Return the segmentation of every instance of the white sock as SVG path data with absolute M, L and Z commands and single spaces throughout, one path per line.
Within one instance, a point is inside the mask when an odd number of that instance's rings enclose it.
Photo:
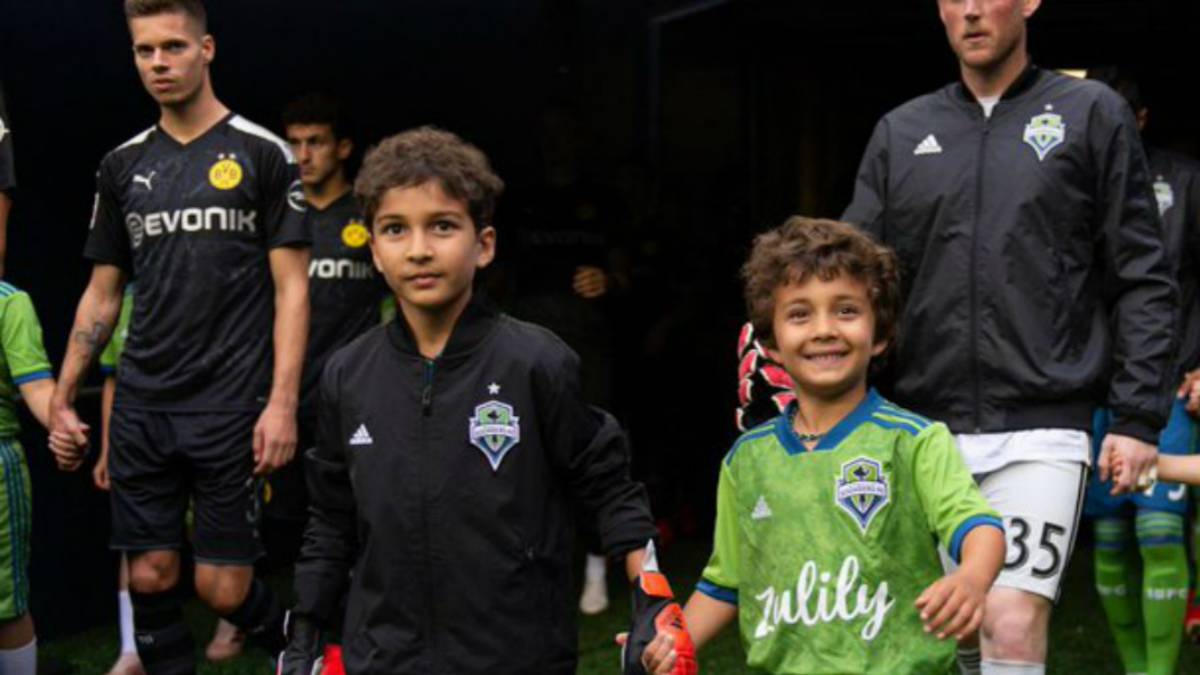
M 1011 661 L 1004 661 L 983 659 L 981 666 L 981 671 L 983 675 L 1045 675 L 1045 664 Z
M 959 647 L 957 650 L 957 662 L 962 675 L 981 675 L 981 655 L 979 647 L 977 646 L 973 648 L 965 648 Z
M 37 665 L 37 642 L 36 637 L 27 644 L 19 648 L 7 650 L 0 650 L 0 674 L 7 675 L 36 675 Z
M 585 570 L 586 579 L 593 581 L 599 580 L 604 581 L 607 569 L 605 557 L 588 553 Z
M 118 591 L 119 616 L 121 643 L 121 654 L 136 653 L 135 633 L 133 617 L 133 612 L 130 595 L 128 591 Z

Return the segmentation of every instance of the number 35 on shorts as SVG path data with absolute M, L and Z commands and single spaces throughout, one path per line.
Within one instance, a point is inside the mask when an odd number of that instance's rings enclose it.
M 1049 579 L 1060 574 L 1066 561 L 1070 546 L 1067 527 L 1056 523 L 1025 516 L 1004 517 L 1006 533 L 1007 546 L 1004 570 L 1008 572 L 1020 572 L 1038 579 Z

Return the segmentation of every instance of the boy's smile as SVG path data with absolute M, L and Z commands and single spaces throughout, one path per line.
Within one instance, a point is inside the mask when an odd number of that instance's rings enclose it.
M 873 306 L 866 285 L 861 281 L 844 273 L 826 282 L 814 276 L 801 283 L 784 284 L 775 290 L 773 330 L 775 347 L 769 350 L 773 359 L 782 364 L 805 395 L 828 400 L 835 399 L 859 389 L 865 390 L 867 370 L 871 358 L 883 352 L 887 342 L 875 342 L 875 320 Z

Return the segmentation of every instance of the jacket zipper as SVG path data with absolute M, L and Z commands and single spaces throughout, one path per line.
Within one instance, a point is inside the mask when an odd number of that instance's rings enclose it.
M 976 434 L 981 432 L 981 406 L 979 336 L 978 263 L 978 240 L 982 212 L 984 169 L 986 148 L 990 127 L 990 117 L 984 116 L 977 159 L 974 216 L 971 235 L 970 266 L 970 286 L 969 309 L 971 340 L 971 367 L 973 398 L 973 428 Z
M 429 428 L 432 411 L 432 390 L 435 366 L 435 360 L 424 359 L 423 387 L 421 397 L 422 412 L 421 425 L 421 455 L 417 464 L 422 467 L 418 485 L 422 485 L 421 506 L 421 516 L 424 533 L 425 570 L 427 582 L 425 586 L 426 618 L 426 632 L 427 664 L 433 670 L 440 666 L 434 641 L 435 633 L 435 620 L 433 615 L 435 606 L 434 587 L 434 572 L 431 553 L 431 529 L 429 519 L 428 497 L 426 491 L 429 475 L 425 468 L 428 464 L 430 456 Z

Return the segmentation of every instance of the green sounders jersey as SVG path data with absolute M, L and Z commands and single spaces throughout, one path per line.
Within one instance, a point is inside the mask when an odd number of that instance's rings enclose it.
M 940 641 L 925 632 L 914 602 L 923 590 L 943 575 L 937 546 L 940 542 L 957 561 L 965 534 L 979 525 L 1003 527 L 996 513 L 987 505 L 963 463 L 948 428 L 890 404 L 872 389 L 857 408 L 825 435 L 811 452 L 805 448 L 792 428 L 795 402 L 780 416 L 742 435 L 721 464 L 714 549 L 698 589 L 713 598 L 737 605 L 740 629 L 749 664 L 755 671 L 774 673 L 946 673 L 954 666 L 955 641 Z
M 106 377 L 115 376 L 120 357 L 123 351 L 129 328 L 131 314 L 133 307 L 134 284 L 128 284 L 125 290 L 118 322 L 108 343 L 100 356 L 100 367 L 102 374 Z
M 43 343 L 41 326 L 29 295 L 25 292 L 5 282 L 0 282 L 0 438 L 15 437 L 20 431 L 16 407 L 19 384 L 52 377 L 51 368 Z

